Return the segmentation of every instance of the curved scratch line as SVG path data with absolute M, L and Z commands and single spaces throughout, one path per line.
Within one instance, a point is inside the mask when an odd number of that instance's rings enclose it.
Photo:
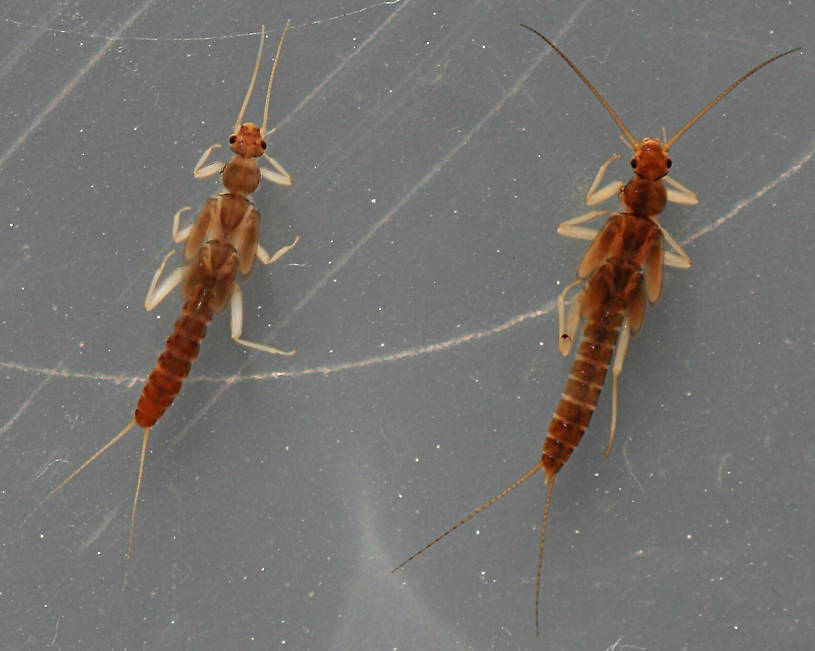
M 812 140 L 809 150 L 790 167 L 770 182 L 747 198 L 737 202 L 733 208 L 724 215 L 713 222 L 705 226 L 682 241 L 683 245 L 690 243 L 702 236 L 717 229 L 725 223 L 733 218 L 746 207 L 762 197 L 768 192 L 773 189 L 780 183 L 786 180 L 799 171 L 812 159 L 815 154 L 815 140 Z
M 127 387 L 133 387 L 136 383 L 145 381 L 145 376 L 131 376 L 106 374 L 100 373 L 76 372 L 63 369 L 59 365 L 55 368 L 34 367 L 14 362 L 0 361 L 0 368 L 4 368 L 21 372 L 27 374 L 48 376 L 52 378 L 58 378 L 88 380 L 107 382 L 114 385 L 124 385 Z
M 350 362 L 339 363 L 335 365 L 325 365 L 290 371 L 276 371 L 247 375 L 234 374 L 230 376 L 197 376 L 187 379 L 186 383 L 205 382 L 229 385 L 246 381 L 259 381 L 282 378 L 298 378 L 313 375 L 328 375 L 344 371 L 368 367 L 383 363 L 403 360 L 437 352 L 461 345 L 472 343 L 512 328 L 526 321 L 544 316 L 553 311 L 556 305 L 556 300 L 551 300 L 541 308 L 517 315 L 496 326 L 451 338 L 444 341 Z M 18 363 L 0 361 L 0 367 L 28 373 L 62 378 L 102 381 L 117 385 L 133 386 L 144 381 L 144 377 L 68 371 L 60 367 L 53 369 L 26 366 Z
M 224 34 L 215 36 L 181 37 L 158 37 L 138 36 L 120 37 L 118 32 L 112 36 L 101 34 L 84 32 L 67 29 L 48 28 L 38 24 L 31 24 L 11 18 L 4 18 L 4 22 L 20 27 L 40 30 L 52 34 L 67 35 L 90 39 L 105 39 L 112 42 L 137 41 L 160 42 L 191 42 L 200 41 L 204 42 L 258 36 L 260 31 Z M 294 30 L 310 26 L 315 26 L 332 22 L 367 12 L 380 7 L 394 5 L 409 0 L 383 0 L 376 4 L 358 9 L 347 11 L 337 15 L 321 19 L 317 19 L 296 25 L 292 25 L 289 29 Z
M 368 367 L 382 363 L 398 361 L 438 352 L 457 346 L 471 343 L 502 332 L 521 324 L 525 321 L 538 318 L 546 315 L 553 311 L 556 305 L 556 300 L 551 300 L 541 308 L 518 315 L 497 326 L 463 335 L 440 342 L 403 350 L 394 353 L 366 358 L 358 361 L 342 363 L 330 366 L 326 365 L 291 371 L 279 371 L 241 376 L 233 376 L 219 380 L 229 384 L 247 380 L 260 381 L 268 379 L 285 378 L 297 378 L 312 375 L 328 375 L 344 371 Z
M 0 169 L 5 163 L 22 145 L 27 139 L 45 120 L 52 111 L 71 93 L 87 74 L 113 46 L 115 41 L 111 40 L 104 43 L 96 53 L 74 76 L 36 116 L 32 122 L 0 157 Z M 128 18 L 114 34 L 118 35 L 124 33 L 148 8 L 154 4 L 156 0 L 146 0 L 141 7 Z

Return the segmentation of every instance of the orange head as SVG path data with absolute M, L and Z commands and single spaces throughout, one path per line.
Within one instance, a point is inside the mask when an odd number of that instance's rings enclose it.
M 643 138 L 634 144 L 634 154 L 630 162 L 632 168 L 635 174 L 640 178 L 650 181 L 655 181 L 667 175 L 668 171 L 672 164 L 672 162 L 659 139 L 655 138 Z
M 265 150 L 267 146 L 260 128 L 255 123 L 247 122 L 240 125 L 236 132 L 231 135 L 229 139 L 229 146 L 232 152 L 244 158 L 257 158 L 261 156 Z
M 284 40 L 290 25 L 289 19 L 284 28 L 279 41 L 268 83 L 265 102 L 262 126 L 250 122 L 242 123 L 255 83 L 261 60 L 265 35 L 265 26 L 261 26 L 261 38 L 251 79 L 248 89 L 233 128 L 233 133 L 228 140 L 232 152 L 245 158 L 256 158 L 261 156 L 266 148 L 265 138 L 275 130 L 267 131 L 270 98 L 275 74 Z

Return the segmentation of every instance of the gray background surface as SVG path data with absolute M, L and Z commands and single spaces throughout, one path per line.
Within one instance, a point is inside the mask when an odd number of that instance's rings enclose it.
M 0 14 L 0 189 L 2 216 L 0 467 L 0 649 L 671 649 L 806 648 L 814 637 L 812 394 L 815 245 L 812 197 L 815 127 L 810 3 L 420 1 L 248 2 L 32 2 L 5 2 Z M 535 568 L 544 483 L 537 477 L 394 576 L 392 566 L 533 466 L 570 363 L 557 354 L 554 300 L 587 246 L 555 235 L 556 223 L 584 211 L 583 196 L 601 161 L 622 148 L 613 122 L 572 72 L 521 21 L 554 38 L 607 97 L 635 136 L 671 134 L 723 88 L 762 59 L 794 45 L 806 49 L 761 71 L 694 127 L 672 149 L 674 176 L 700 194 L 698 207 L 669 206 L 662 221 L 691 254 L 692 269 L 666 272 L 664 295 L 631 345 L 621 381 L 619 431 L 611 459 L 603 459 L 611 405 L 607 391 L 583 443 L 556 481 L 544 565 L 541 638 L 535 640 L 533 612 Z M 271 269 L 257 267 L 247 285 L 246 337 L 299 350 L 290 360 L 242 350 L 228 339 L 228 318 L 216 318 L 180 397 L 153 431 L 139 510 L 129 587 L 120 590 L 140 437 L 134 432 L 17 529 L 37 501 L 125 424 L 181 304 L 174 295 L 150 315 L 140 306 L 153 271 L 170 247 L 170 216 L 184 204 L 199 205 L 221 186 L 192 179 L 191 169 L 204 147 L 227 139 L 249 77 L 262 21 L 269 31 L 264 72 L 286 17 L 292 20 L 272 99 L 271 151 L 295 177 L 290 190 L 264 183 L 254 197 L 262 216 L 261 240 L 271 251 L 300 233 L 298 247 Z M 628 178 L 626 160 L 613 166 L 611 178 Z M 247 115 L 260 119 L 259 92 Z

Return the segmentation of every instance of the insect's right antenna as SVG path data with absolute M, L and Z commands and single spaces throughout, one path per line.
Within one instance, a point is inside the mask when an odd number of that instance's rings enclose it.
M 494 497 L 477 508 L 465 517 L 449 528 L 433 540 L 417 551 L 393 569 L 392 573 L 402 568 L 409 562 L 464 524 L 484 510 L 494 504 L 535 474 L 535 473 L 543 468 L 542 462 L 540 460 L 533 468 L 518 479 Z
M 232 132 L 237 133 L 240 127 L 252 93 L 257 76 L 261 59 L 265 36 L 265 26 L 261 25 L 261 36 L 260 43 L 250 83 L 239 113 Z
M 268 84 L 262 124 L 260 128 L 261 134 L 265 137 L 271 134 L 271 131 L 267 133 L 266 131 L 272 87 L 284 39 L 289 29 L 291 20 L 288 19 L 280 38 L 273 64 Z
M 727 95 L 749 77 L 762 68 L 782 57 L 801 50 L 801 48 L 796 47 L 776 55 L 756 66 L 743 75 L 724 90 L 701 110 L 674 135 L 671 139 L 664 143 L 663 148 L 666 153 L 676 141 L 682 135 L 705 114 Z
M 522 24 L 521 26 L 536 34 L 552 47 L 552 48 L 572 69 L 598 99 L 616 123 L 629 142 L 632 150 L 637 141 L 623 123 L 619 117 L 599 92 L 588 80 L 572 61 L 549 39 L 538 31 L 528 25 Z

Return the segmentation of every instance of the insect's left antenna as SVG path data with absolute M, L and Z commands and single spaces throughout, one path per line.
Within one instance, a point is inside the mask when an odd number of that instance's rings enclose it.
M 271 133 L 266 131 L 272 87 L 284 40 L 289 29 L 291 20 L 287 20 L 287 21 L 280 38 L 274 60 L 268 84 L 267 90 L 262 124 L 260 128 L 261 133 L 265 137 Z
M 237 133 L 240 127 L 252 93 L 257 76 L 262 55 L 265 36 L 265 26 L 261 25 L 261 37 L 255 64 L 249 86 L 233 129 L 233 133 Z
M 670 139 L 664 143 L 663 149 L 666 153 L 681 135 L 682 135 L 706 113 L 733 90 L 748 78 L 762 68 L 782 57 L 802 49 L 797 47 L 776 55 L 753 68 L 743 75 L 729 86 L 700 111 L 687 123 Z
M 546 42 L 572 69 L 597 98 L 613 119 L 629 142 L 632 150 L 637 141 L 623 123 L 619 117 L 600 93 L 589 81 L 577 67 L 554 43 L 541 33 L 528 25 L 522 24 L 521 26 L 536 34 Z

